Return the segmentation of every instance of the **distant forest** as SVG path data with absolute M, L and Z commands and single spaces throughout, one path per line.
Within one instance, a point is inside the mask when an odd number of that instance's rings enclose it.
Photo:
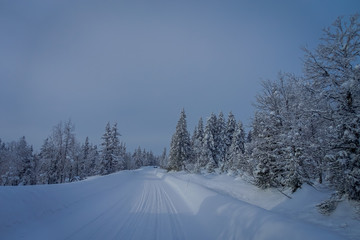
M 106 175 L 120 170 L 133 169 L 149 165 L 158 165 L 169 170 L 182 170 L 198 173 L 205 171 L 245 176 L 258 187 L 265 188 L 274 187 L 280 189 L 290 188 L 294 192 L 305 183 L 329 183 L 337 191 L 336 196 L 340 198 L 344 197 L 360 201 L 360 30 L 359 15 L 354 15 L 347 18 L 339 17 L 330 27 L 325 29 L 319 45 L 313 50 L 304 48 L 304 73 L 301 77 L 290 73 L 280 73 L 278 79 L 263 81 L 262 90 L 256 97 L 256 112 L 253 118 L 250 131 L 245 133 L 241 121 L 237 121 L 231 112 L 225 120 L 223 113 L 213 114 L 206 120 L 205 126 L 201 118 L 192 135 L 188 133 L 185 110 L 182 111 L 173 136 L 168 158 L 166 148 L 161 156 L 156 156 L 151 152 L 139 148 L 132 154 L 127 152 L 124 143 L 120 142 L 117 125 L 106 125 L 100 148 L 89 143 L 89 138 L 81 145 L 75 137 L 73 124 L 69 121 L 55 126 L 52 133 L 44 142 L 39 153 L 34 155 L 32 147 L 28 145 L 24 137 L 17 141 L 8 143 L 0 142 L 0 185 L 52 184 L 81 180 L 88 176 L 99 174 Z
M 8 143 L 4 143 L 0 141 L 0 185 L 21 185 L 52 184 L 76 181 L 84 179 L 89 176 L 98 175 L 105 175 L 122 170 L 132 169 L 136 169 L 142 166 L 157 165 L 163 164 L 166 159 L 166 149 L 162 157 L 155 156 L 151 151 L 147 151 L 139 147 L 132 153 L 127 152 L 125 143 L 119 140 L 120 135 L 116 123 L 111 126 L 109 122 L 106 126 L 101 145 L 99 150 L 96 145 L 91 144 L 87 137 L 84 143 L 79 143 L 74 132 L 74 126 L 70 119 L 66 122 L 61 122 L 53 128 L 52 133 L 44 141 L 39 153 L 34 153 L 33 149 L 26 141 L 25 137 L 20 138 L 19 140 Z

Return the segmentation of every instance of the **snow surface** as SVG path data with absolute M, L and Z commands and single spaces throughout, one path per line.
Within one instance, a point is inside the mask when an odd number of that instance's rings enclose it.
M 355 219 L 349 204 L 340 206 L 340 210 L 334 213 L 335 217 L 320 216 L 313 207 L 322 199 L 328 197 L 327 193 L 308 187 L 301 190 L 290 199 L 275 190 L 262 191 L 239 179 L 224 175 L 211 175 L 205 176 L 182 173 L 169 173 L 157 168 L 148 167 L 133 171 L 125 171 L 102 177 L 96 177 L 80 182 L 56 185 L 0 187 L 0 239 L 195 239 L 293 239 L 358 239 L 360 235 L 359 230 L 359 220 Z M 336 227 L 340 224 L 340 230 Z

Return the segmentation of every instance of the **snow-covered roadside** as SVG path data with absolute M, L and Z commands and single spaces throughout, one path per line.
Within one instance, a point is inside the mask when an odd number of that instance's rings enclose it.
M 183 239 L 240 239 L 245 240 L 314 239 L 325 239 L 329 240 L 348 239 L 339 235 L 331 229 L 301 220 L 283 212 L 279 207 L 288 208 L 284 205 L 287 201 L 278 193 L 270 191 L 265 193 L 244 182 L 242 193 L 237 190 L 240 180 L 225 176 L 209 175 L 205 176 L 182 173 L 169 173 L 157 168 L 147 167 L 133 171 L 124 171 L 75 183 L 37 186 L 0 187 L 0 239 L 69 239 Z M 273 196 L 280 204 L 267 210 L 250 202 L 257 197 Z M 246 198 L 247 202 L 229 195 L 230 191 Z M 257 200 L 265 203 L 267 199 Z
M 185 182 L 189 185 L 189 183 L 193 183 L 202 186 L 206 189 L 223 194 L 259 207 L 284 216 L 291 219 L 298 220 L 326 228 L 350 239 L 360 239 L 360 219 L 359 204 L 351 201 L 346 200 L 340 203 L 335 211 L 329 216 L 323 215 L 318 212 L 316 205 L 329 198 L 334 191 L 323 185 L 315 186 L 303 185 L 302 188 L 293 194 L 286 192 L 291 198 L 287 197 L 276 189 L 270 189 L 262 190 L 247 182 L 241 178 L 226 175 L 210 174 L 201 175 L 197 174 L 191 174 L 183 172 L 170 172 L 169 175 Z

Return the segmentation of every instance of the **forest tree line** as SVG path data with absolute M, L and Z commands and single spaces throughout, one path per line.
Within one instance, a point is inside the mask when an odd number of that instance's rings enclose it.
M 290 188 L 295 191 L 305 183 L 326 182 L 331 184 L 340 196 L 345 196 L 351 199 L 360 200 L 360 37 L 359 15 L 354 15 L 347 19 L 340 17 L 330 27 L 325 29 L 319 44 L 315 50 L 304 49 L 304 74 L 300 76 L 281 73 L 275 81 L 263 81 L 262 86 L 262 91 L 256 98 L 256 112 L 252 120 L 251 129 L 246 136 L 241 123 L 235 121 L 233 115 L 229 114 L 226 125 L 222 112 L 218 117 L 213 114 L 208 118 L 204 127 L 201 119 L 191 138 L 187 130 L 185 112 L 182 110 L 171 144 L 168 169 L 173 170 L 232 172 L 250 176 L 254 184 L 261 188 Z
M 52 132 L 44 141 L 39 153 L 34 153 L 32 146 L 29 145 L 24 136 L 17 141 L 7 143 L 0 141 L 0 185 L 21 185 L 52 184 L 76 181 L 84 179 L 89 176 L 98 175 L 107 175 L 121 170 L 136 169 L 142 166 L 147 166 L 158 165 L 166 160 L 166 149 L 161 157 L 155 156 L 152 151 L 148 151 L 139 147 L 132 153 L 127 152 L 126 145 L 119 140 L 120 135 L 116 123 L 111 126 L 109 122 L 105 128 L 105 132 L 102 137 L 102 142 L 100 148 L 90 143 L 87 136 L 84 143 L 80 143 L 76 138 L 74 125 L 70 120 L 66 122 L 61 122 L 54 127 Z

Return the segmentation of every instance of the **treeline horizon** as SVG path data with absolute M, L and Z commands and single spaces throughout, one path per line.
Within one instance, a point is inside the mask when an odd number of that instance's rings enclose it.
M 132 152 L 128 152 L 126 148 L 126 144 L 119 139 L 120 135 L 116 122 L 111 126 L 109 121 L 105 128 L 105 132 L 102 137 L 102 142 L 99 147 L 89 142 L 88 136 L 82 144 L 76 138 L 74 125 L 70 119 L 65 122 L 59 122 L 53 129 L 51 133 L 44 141 L 39 151 L 35 152 L 32 146 L 27 143 L 25 136 L 21 137 L 18 141 L 4 142 L 0 139 L 0 185 L 9 185 L 13 186 L 20 185 L 53 184 L 77 181 L 82 180 L 89 176 L 98 175 L 107 175 L 122 170 L 136 169 L 145 166 L 160 165 L 166 161 L 166 148 L 161 156 L 157 156 L 150 150 L 143 149 L 139 146 Z

